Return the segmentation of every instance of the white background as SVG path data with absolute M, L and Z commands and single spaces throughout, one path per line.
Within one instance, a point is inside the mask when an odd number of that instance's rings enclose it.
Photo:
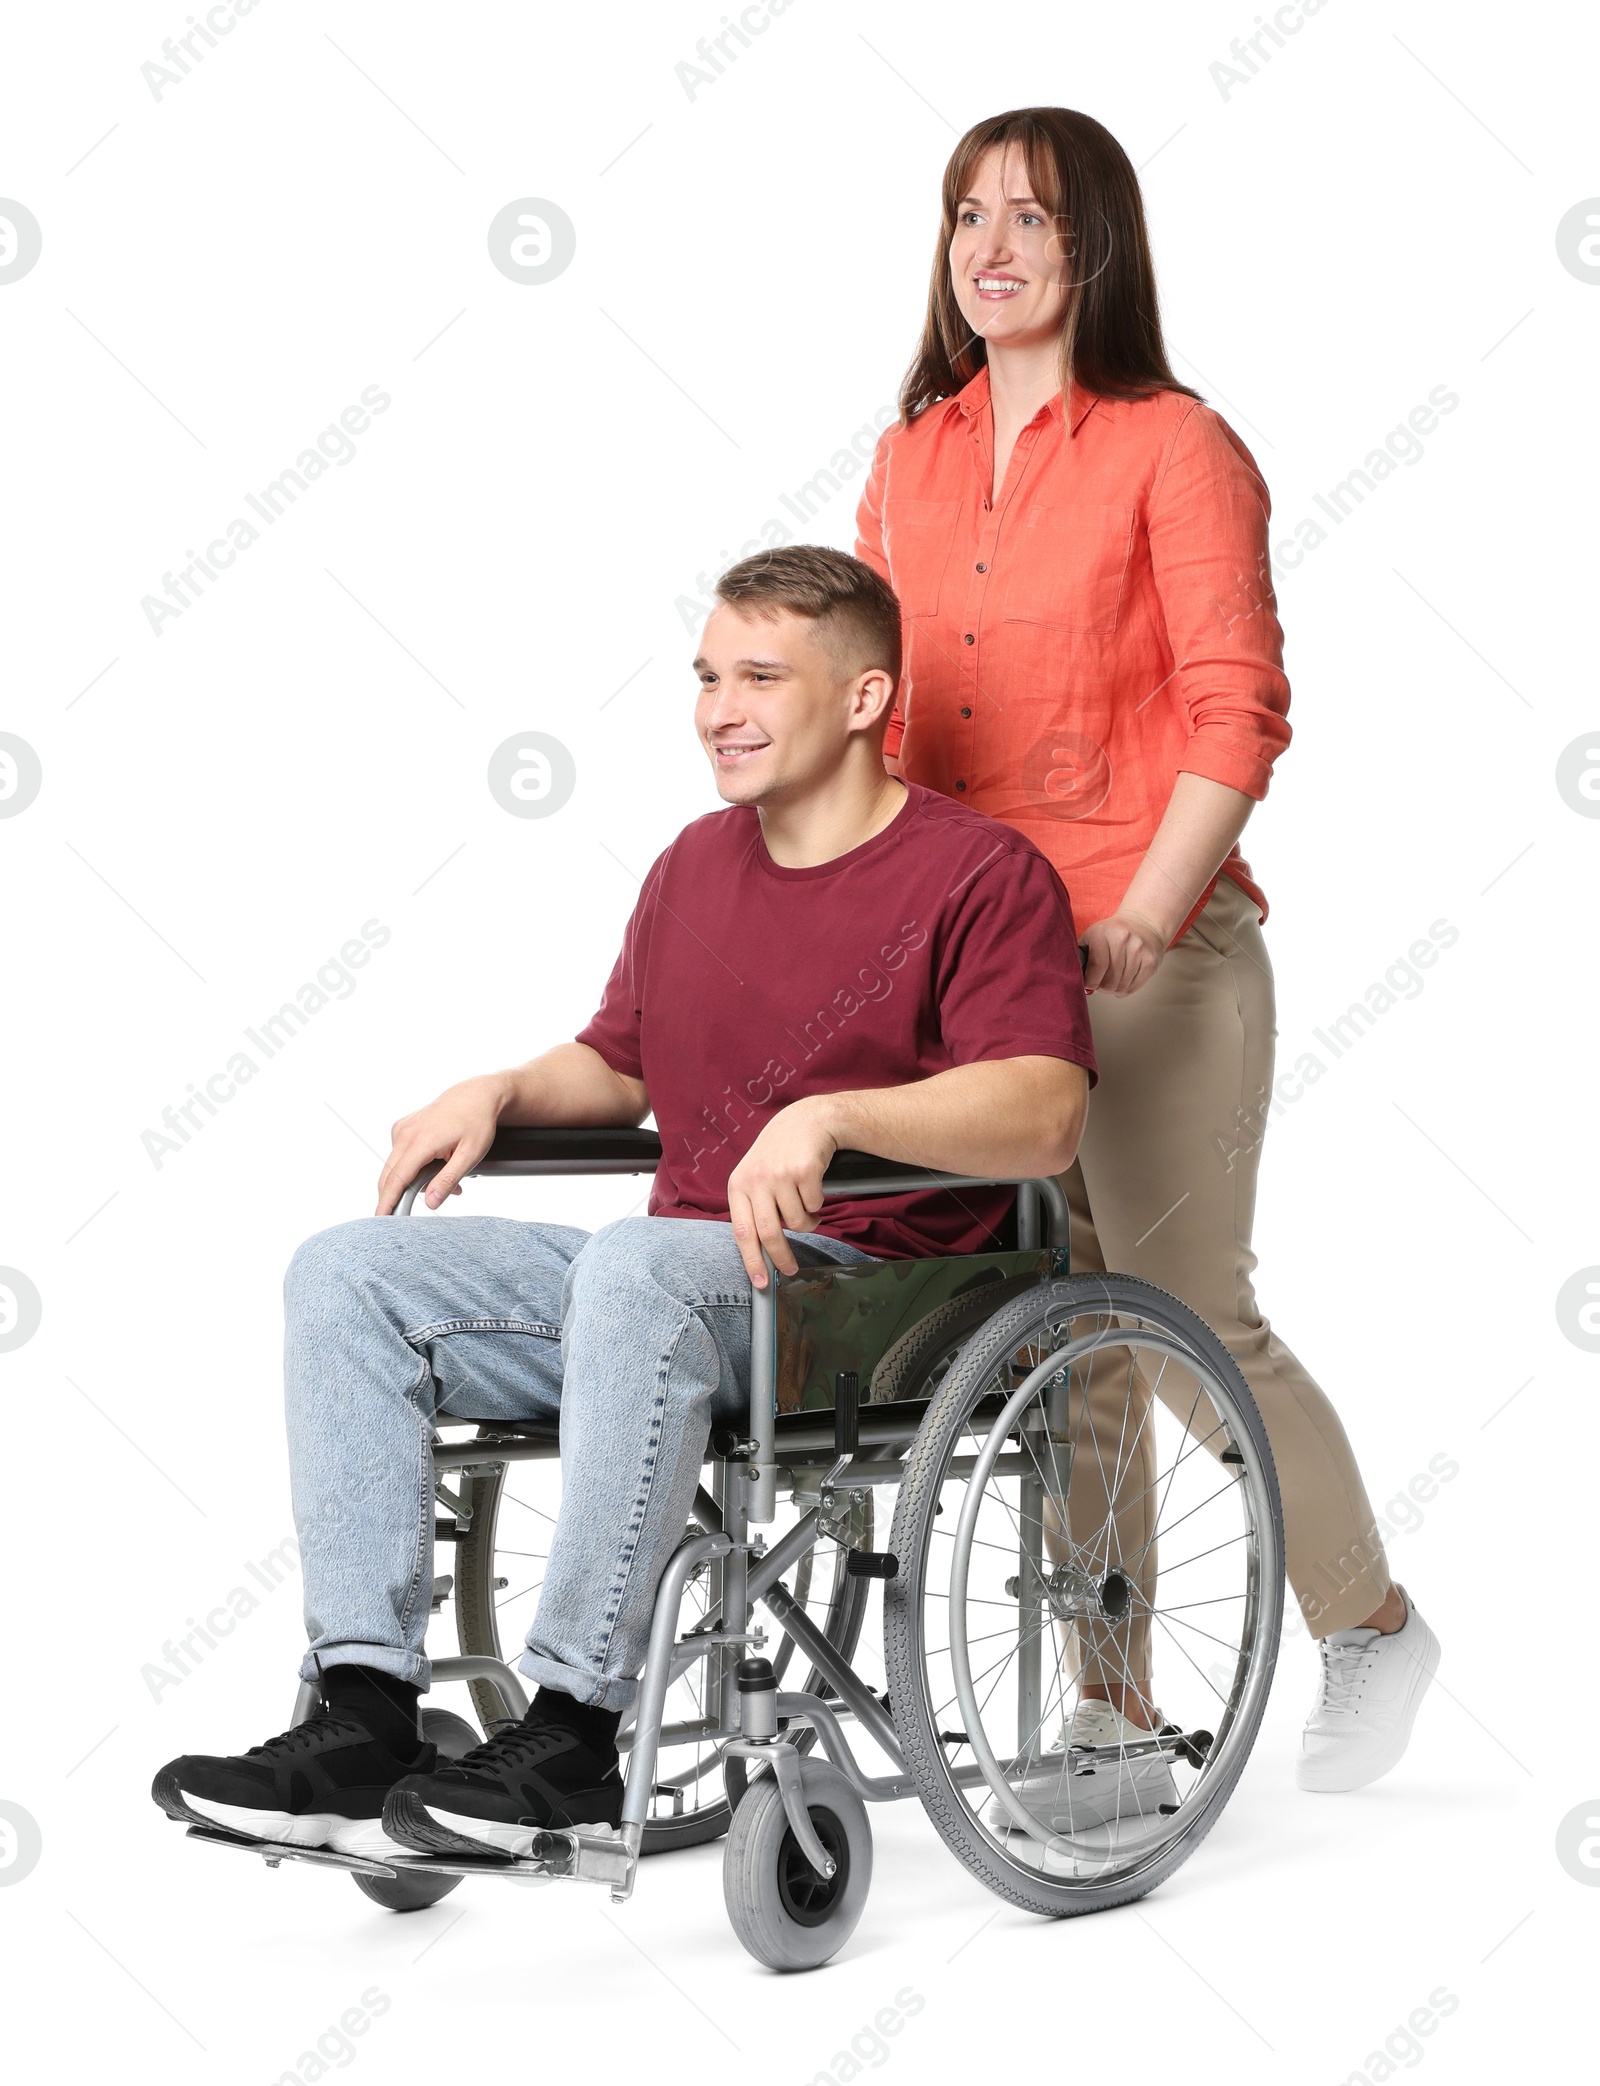
M 41 222 L 40 263 L 0 292 L 5 402 L 6 729 L 41 757 L 38 801 L 0 826 L 8 995 L 1 1261 L 38 1287 L 43 1325 L 0 1363 L 10 1456 L 2 1797 L 38 1822 L 43 1858 L 0 1892 L 8 2055 L 56 2074 L 228 2082 L 315 2076 L 302 2053 L 373 1985 L 392 2002 L 343 2062 L 389 2080 L 619 2064 L 644 2077 L 850 2078 L 850 2039 L 909 1986 L 926 2004 L 859 2064 L 932 2080 L 1148 2072 L 1198 2081 L 1574 2075 L 1600 1899 L 1557 1860 L 1561 1822 L 1599 1797 L 1589 1575 L 1597 1362 L 1557 1325 L 1557 1290 L 1599 1257 L 1592 1194 L 1594 821 L 1556 791 L 1558 755 L 1594 727 L 1592 343 L 1600 290 L 1560 265 L 1557 222 L 1600 187 L 1592 122 L 1597 40 L 1580 10 L 1330 1 L 1239 83 L 1212 72 L 1257 19 L 1252 3 L 983 9 L 798 0 L 692 97 L 675 70 L 722 21 L 718 2 L 563 9 L 263 1 L 158 100 L 140 75 L 186 12 L 140 3 L 16 11 L 0 68 L 0 188 Z M 642 872 L 680 825 L 717 803 L 690 729 L 692 633 L 679 606 L 893 397 L 920 324 L 942 163 L 969 122 L 1035 100 L 1092 111 L 1142 168 L 1175 365 L 1248 441 L 1274 492 L 1276 543 L 1440 384 L 1461 404 L 1280 586 L 1297 734 L 1245 844 L 1269 897 L 1285 1063 L 1440 918 L 1458 943 L 1269 1133 L 1258 1238 L 1262 1305 L 1341 1406 L 1380 1511 L 1440 1454 L 1460 1467 L 1392 1549 L 1445 1654 L 1403 1767 L 1355 1797 L 1299 1795 L 1291 1771 L 1314 1659 L 1292 1631 L 1258 1753 L 1220 1826 L 1173 1883 L 1137 1907 L 1064 1926 L 1002 1908 L 956 1866 L 914 1805 L 877 1810 L 878 1881 L 857 1938 L 830 1969 L 785 1983 L 754 1967 L 725 1926 L 716 1847 L 651 1864 L 620 1911 L 599 1892 L 471 1886 L 407 1919 L 369 1908 L 344 1879 L 188 1846 L 146 1799 L 152 1771 L 180 1750 L 236 1750 L 287 1721 L 302 1631 L 290 1584 L 157 1700 L 144 1669 L 290 1532 L 278 1389 L 281 1268 L 307 1232 L 367 1210 L 390 1120 L 453 1079 L 569 1036 L 592 1009 Z M 338 1000 L 158 1168 L 141 1139 L 370 918 L 392 937 Z M 393 404 L 206 596 L 153 635 L 141 605 L 372 384 Z M 484 782 L 493 749 L 532 729 L 571 749 L 578 787 L 559 816 L 511 818 Z M 577 226 L 573 265 L 534 287 L 489 265 L 488 222 L 519 197 L 555 201 Z M 471 1207 L 601 1222 L 636 1188 L 473 1189 Z M 1441 1986 L 1460 2003 L 1397 2062 L 1374 2053 Z M 812 535 L 850 546 L 855 485 L 821 507 Z

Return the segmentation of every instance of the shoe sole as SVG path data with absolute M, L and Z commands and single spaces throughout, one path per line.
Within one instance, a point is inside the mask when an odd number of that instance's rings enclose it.
M 1032 1792 L 1026 1780 L 1014 1787 L 1014 1792 L 1036 1822 L 1052 1832 L 1079 1832 L 1105 1826 L 1120 1819 L 1160 1817 L 1163 1805 L 1177 1807 L 1179 1794 L 1169 1768 L 1126 1770 L 1104 1777 L 1105 1788 L 1097 1788 L 1101 1774 L 1038 1783 Z M 995 1827 L 1018 1829 L 1010 1812 L 996 1798 L 985 1813 L 986 1822 Z
M 413 1791 L 397 1790 L 391 1794 L 385 1806 L 384 1825 L 389 1834 L 412 1850 L 428 1854 L 511 1856 L 525 1851 L 531 1841 L 533 1828 L 506 1826 L 493 1821 L 459 1819 L 459 1823 L 472 1825 L 476 1836 L 468 1835 L 440 1821 L 447 1818 L 455 1822 L 457 1814 L 441 1813 L 436 1816 Z M 522 1845 L 505 1845 L 494 1837 L 497 1833 L 520 1838 Z
M 545 1825 L 485 1819 L 452 1812 L 427 1802 L 420 1794 L 402 1788 L 392 1792 L 386 1804 L 383 1823 L 386 1833 L 409 1848 L 423 1853 L 486 1855 L 513 1858 L 527 1855 L 536 1836 L 542 1832 L 578 1829 L 588 1824 L 618 1826 L 621 1797 L 603 1807 L 617 1814 L 601 1818 L 577 1820 L 562 1816 Z M 604 1792 L 584 1792 L 572 1799 L 573 1805 L 586 1809 L 601 1807 L 583 1803 L 582 1796 L 609 1794 Z
M 1381 1753 L 1361 1756 L 1366 1765 L 1352 1777 L 1349 1768 L 1342 1775 L 1335 1769 L 1323 1774 L 1302 1755 L 1296 1767 L 1296 1786 L 1307 1793 L 1349 1793 L 1377 1781 L 1397 1766 L 1408 1748 L 1417 1711 L 1435 1676 L 1440 1660 L 1440 1643 L 1424 1621 L 1425 1643 L 1421 1657 L 1414 1658 L 1407 1697 L 1394 1733 Z
M 152 1798 L 170 1818 L 211 1829 L 220 1829 L 248 1841 L 328 1850 L 375 1860 L 411 1851 L 385 1833 L 380 1818 L 356 1820 L 329 1814 L 289 1814 L 221 1803 L 185 1792 L 174 1769 L 162 1769 L 152 1785 Z

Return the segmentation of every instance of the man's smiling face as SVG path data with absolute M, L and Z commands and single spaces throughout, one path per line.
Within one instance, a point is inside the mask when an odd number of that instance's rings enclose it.
M 721 602 L 707 619 L 695 668 L 701 686 L 696 706 L 696 730 L 711 762 L 720 796 L 732 804 L 780 803 L 814 786 L 839 768 L 852 733 L 862 728 L 857 712 L 856 676 L 847 674 L 819 638 L 819 625 L 786 609 L 769 615 L 746 614 Z

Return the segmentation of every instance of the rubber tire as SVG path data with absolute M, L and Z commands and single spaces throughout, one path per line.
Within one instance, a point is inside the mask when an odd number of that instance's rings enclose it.
M 802 1756 L 800 1769 L 807 1810 L 814 1820 L 828 1819 L 847 1851 L 848 1865 L 837 1902 L 816 1925 L 798 1921 L 782 1900 L 779 1863 L 798 1855 L 774 1775 L 763 1772 L 752 1784 L 735 1813 L 724 1851 L 723 1876 L 725 1900 L 733 1930 L 747 1952 L 770 1969 L 784 1972 L 818 1968 L 842 1948 L 858 1924 L 871 1885 L 872 1837 L 864 1804 L 839 1769 L 824 1759 Z
M 452 1596 L 459 1650 L 465 1655 L 502 1658 L 495 1606 L 493 1539 L 507 1466 L 498 1469 L 474 1471 L 469 1482 L 472 1519 L 469 1532 L 454 1545 L 455 1574 Z M 496 1692 L 487 1681 L 471 1681 L 468 1685 L 474 1711 L 487 1732 L 505 1715 Z
M 874 1404 L 922 1400 L 927 1376 L 938 1360 L 986 1324 L 1007 1301 L 1038 1286 L 1039 1276 L 1028 1275 L 999 1279 L 952 1298 L 912 1326 L 887 1351 L 874 1370 L 865 1403 Z
M 447 1896 L 463 1879 L 460 1875 L 430 1876 L 415 1873 L 384 1877 L 355 1873 L 352 1880 L 366 1897 L 388 1910 L 403 1913 L 427 1908 Z M 442 1708 L 424 1707 L 420 1714 L 423 1737 L 446 1759 L 459 1759 L 481 1741 L 480 1733 L 466 1719 Z
M 1280 1498 L 1267 1434 L 1242 1373 L 1220 1340 L 1187 1304 L 1139 1278 L 1112 1274 L 1059 1278 L 1003 1307 L 964 1349 L 927 1414 L 909 1453 L 889 1543 L 901 1570 L 884 1588 L 884 1657 L 897 1734 L 928 1818 L 954 1854 L 985 1886 L 1010 1903 L 1045 1916 L 1060 1917 L 1102 1910 L 1139 1899 L 1174 1873 L 1220 1816 L 1254 1743 L 1269 1691 L 1282 1625 L 1284 1541 Z M 1235 1400 L 1235 1428 L 1249 1438 L 1267 1475 L 1269 1531 L 1279 1569 L 1264 1574 L 1256 1655 L 1266 1668 L 1254 1715 L 1228 1773 L 1192 1824 L 1135 1873 L 1102 1886 L 1053 1882 L 1008 1861 L 980 1829 L 944 1774 L 944 1754 L 927 1709 L 921 1653 L 921 1590 L 933 1514 L 943 1472 L 973 1387 L 986 1382 L 1003 1356 L 1022 1344 L 1030 1325 L 1062 1317 L 1068 1305 L 1137 1315 L 1191 1344 Z

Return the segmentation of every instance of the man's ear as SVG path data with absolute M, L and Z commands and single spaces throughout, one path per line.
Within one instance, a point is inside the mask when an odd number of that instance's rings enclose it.
M 854 731 L 870 729 L 886 719 L 893 706 L 895 691 L 894 678 L 885 669 L 871 669 L 857 678 L 854 690 L 851 727 Z

